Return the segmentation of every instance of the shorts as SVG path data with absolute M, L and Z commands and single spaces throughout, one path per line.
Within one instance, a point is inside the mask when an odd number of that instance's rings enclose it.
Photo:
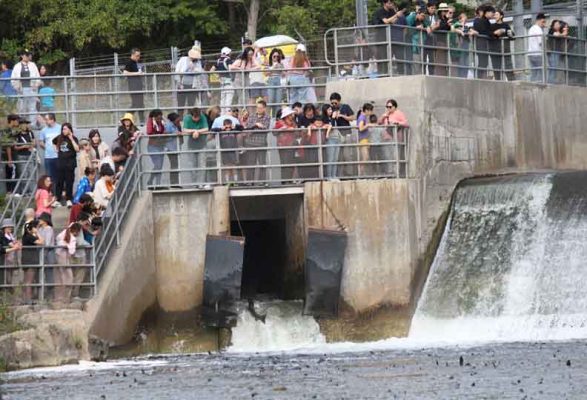
M 370 142 L 368 138 L 364 138 L 366 139 L 360 139 L 359 144 L 360 145 L 369 145 Z
M 266 97 L 268 96 L 266 86 L 266 85 L 267 84 L 263 83 L 256 82 L 251 84 L 251 87 L 257 88 L 259 89 L 250 89 L 249 92 L 249 97 L 252 98 L 256 99 L 260 97 Z
M 235 149 L 234 151 L 222 151 L 221 155 L 222 165 L 237 165 L 237 153 L 236 149 L 238 146 L 237 138 L 235 134 L 221 134 L 220 139 L 220 145 L 221 149 Z

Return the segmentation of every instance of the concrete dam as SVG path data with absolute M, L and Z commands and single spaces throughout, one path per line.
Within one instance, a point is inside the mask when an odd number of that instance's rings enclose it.
M 268 316 L 265 324 L 252 318 L 242 308 L 230 341 L 238 349 L 258 350 L 256 346 L 245 346 L 253 336 L 268 344 L 274 332 L 284 336 L 266 347 L 277 350 L 287 344 L 302 346 L 338 341 L 377 340 L 399 335 L 432 340 L 476 338 L 490 340 L 515 339 L 507 327 L 512 317 L 531 325 L 530 338 L 584 337 L 583 328 L 587 305 L 568 300 L 582 295 L 581 289 L 567 285 L 569 278 L 582 270 L 582 263 L 565 258 L 571 245 L 580 261 L 581 208 L 586 196 L 578 188 L 585 185 L 585 175 L 581 171 L 587 168 L 587 137 L 583 134 L 586 125 L 587 95 L 586 89 L 554 87 L 522 83 L 472 81 L 422 76 L 334 82 L 329 84 L 328 91 L 336 91 L 356 110 L 367 98 L 382 106 L 387 98 L 395 98 L 411 123 L 406 178 L 333 182 L 309 182 L 297 187 L 250 189 L 216 187 L 211 191 L 144 191 L 134 203 L 118 248 L 101 277 L 98 294 L 88 304 L 86 315 L 90 332 L 116 346 L 131 342 L 146 313 L 155 313 L 166 325 L 176 317 L 197 321 L 204 298 L 206 235 L 241 235 L 246 238 L 241 291 L 242 298 L 256 297 L 259 312 Z M 301 315 L 309 228 L 336 229 L 340 220 L 348 229 L 343 271 L 340 281 L 339 319 L 334 321 Z M 217 330 L 197 328 L 198 344 L 188 350 L 201 351 L 222 347 Z M 490 175 L 498 177 L 467 180 L 456 188 L 462 180 Z M 458 330 L 464 320 L 471 329 Z M 571 223 L 576 229 L 565 229 Z

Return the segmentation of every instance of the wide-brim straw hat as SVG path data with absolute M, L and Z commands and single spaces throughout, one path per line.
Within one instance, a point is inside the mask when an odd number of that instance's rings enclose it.
M 188 53 L 188 57 L 192 59 L 201 59 L 201 51 L 199 47 L 197 47 L 195 46 L 191 48 Z
M 450 8 L 447 3 L 440 3 L 438 7 L 438 11 L 448 11 Z

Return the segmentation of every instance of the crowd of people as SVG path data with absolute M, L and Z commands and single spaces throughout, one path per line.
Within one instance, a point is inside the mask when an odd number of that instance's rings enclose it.
M 391 52 L 396 64 L 396 75 L 425 74 L 466 78 L 471 74 L 480 79 L 488 79 L 492 70 L 494 79 L 512 81 L 517 79 L 515 71 L 530 70 L 530 80 L 542 82 L 543 52 L 547 52 L 548 83 L 564 83 L 562 68 L 581 71 L 585 69 L 584 52 L 575 48 L 578 57 L 573 57 L 574 49 L 579 43 L 571 41 L 568 23 L 557 19 L 551 20 L 550 27 L 546 32 L 547 16 L 543 13 L 537 13 L 534 25 L 528 30 L 527 52 L 529 64 L 527 68 L 519 64 L 515 69 L 511 43 L 517 38 L 512 28 L 504 19 L 506 13 L 490 4 L 479 5 L 472 19 L 464 12 L 457 14 L 454 6 L 435 0 L 420 4 L 413 10 L 405 0 L 381 0 L 382 6 L 373 14 L 372 25 L 390 25 Z M 368 75 L 387 74 L 388 49 L 386 44 L 376 46 L 370 59 L 383 63 L 371 62 L 364 73 Z M 388 43 L 386 30 L 374 28 L 376 42 Z M 581 73 L 569 72 L 569 80 L 580 79 Z M 357 63 L 351 73 L 360 74 L 361 64 Z

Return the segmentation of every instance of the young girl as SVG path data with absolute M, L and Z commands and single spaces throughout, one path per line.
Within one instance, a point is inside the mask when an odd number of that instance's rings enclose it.
M 93 162 L 93 167 L 98 168 L 101 163 L 101 160 L 110 155 L 110 148 L 107 143 L 103 142 L 100 134 L 98 129 L 91 129 L 88 136 L 89 137 L 91 152 L 91 158 Z
M 29 303 L 32 299 L 33 295 L 33 287 L 31 286 L 34 282 L 37 269 L 33 267 L 39 265 L 39 251 L 43 250 L 32 248 L 26 248 L 22 250 L 21 262 L 25 266 L 31 266 L 25 269 L 24 281 L 25 285 L 24 294 L 24 299 L 25 303 Z M 44 245 L 44 241 L 38 233 L 38 221 L 34 220 L 33 221 L 26 223 L 24 227 L 24 234 L 22 238 L 22 245 L 27 247 L 32 246 L 40 246 Z
M 92 151 L 89 140 L 84 138 L 81 138 L 79 143 L 80 149 L 79 157 L 78 174 L 79 179 L 83 179 L 85 172 L 86 168 L 92 167 L 97 163 L 93 160 Z
M 59 266 L 55 268 L 54 275 L 55 285 L 55 301 L 60 302 L 69 302 L 71 295 L 73 280 L 73 272 L 71 268 L 67 266 L 71 264 L 71 257 L 76 253 L 77 237 L 82 229 L 78 223 L 72 223 L 56 237 L 56 243 L 57 247 L 56 251 L 57 263 Z
M 302 178 L 309 179 L 317 179 L 319 176 L 319 170 L 320 166 L 316 164 L 320 161 L 318 156 L 320 149 L 314 146 L 318 146 L 319 144 L 324 145 L 327 138 L 330 132 L 331 128 L 330 124 L 325 124 L 324 119 L 320 116 L 316 116 L 314 120 L 310 124 L 305 134 L 302 139 L 302 145 L 307 146 L 312 146 L 311 148 L 304 148 L 304 161 L 307 163 L 315 164 L 311 166 L 300 168 L 300 174 Z
M 92 192 L 94 185 L 96 173 L 95 169 L 91 167 L 86 167 L 84 170 L 84 175 L 79 181 L 73 203 L 75 204 L 79 203 L 80 199 L 82 195 L 88 192 Z
M 52 206 L 56 202 L 56 198 L 53 196 L 51 187 L 52 183 L 51 181 L 51 177 L 47 175 L 44 175 L 39 178 L 37 185 L 37 189 L 35 194 L 36 208 L 36 216 L 39 216 L 43 213 L 47 213 L 51 216 Z
M 357 122 L 358 130 L 359 134 L 360 156 L 360 161 L 364 162 L 369 161 L 369 140 L 370 136 L 369 131 L 369 126 L 373 125 L 369 121 L 370 116 L 373 112 L 373 105 L 369 103 L 365 103 L 362 108 L 362 111 L 359 111 Z M 367 163 L 361 163 L 358 168 L 359 176 L 365 176 L 367 171 Z
M 94 200 L 95 204 L 105 209 L 106 209 L 111 198 L 114 192 L 114 187 L 113 178 L 115 174 L 109 164 L 103 164 L 100 170 L 100 179 L 96 183 L 93 193 Z

